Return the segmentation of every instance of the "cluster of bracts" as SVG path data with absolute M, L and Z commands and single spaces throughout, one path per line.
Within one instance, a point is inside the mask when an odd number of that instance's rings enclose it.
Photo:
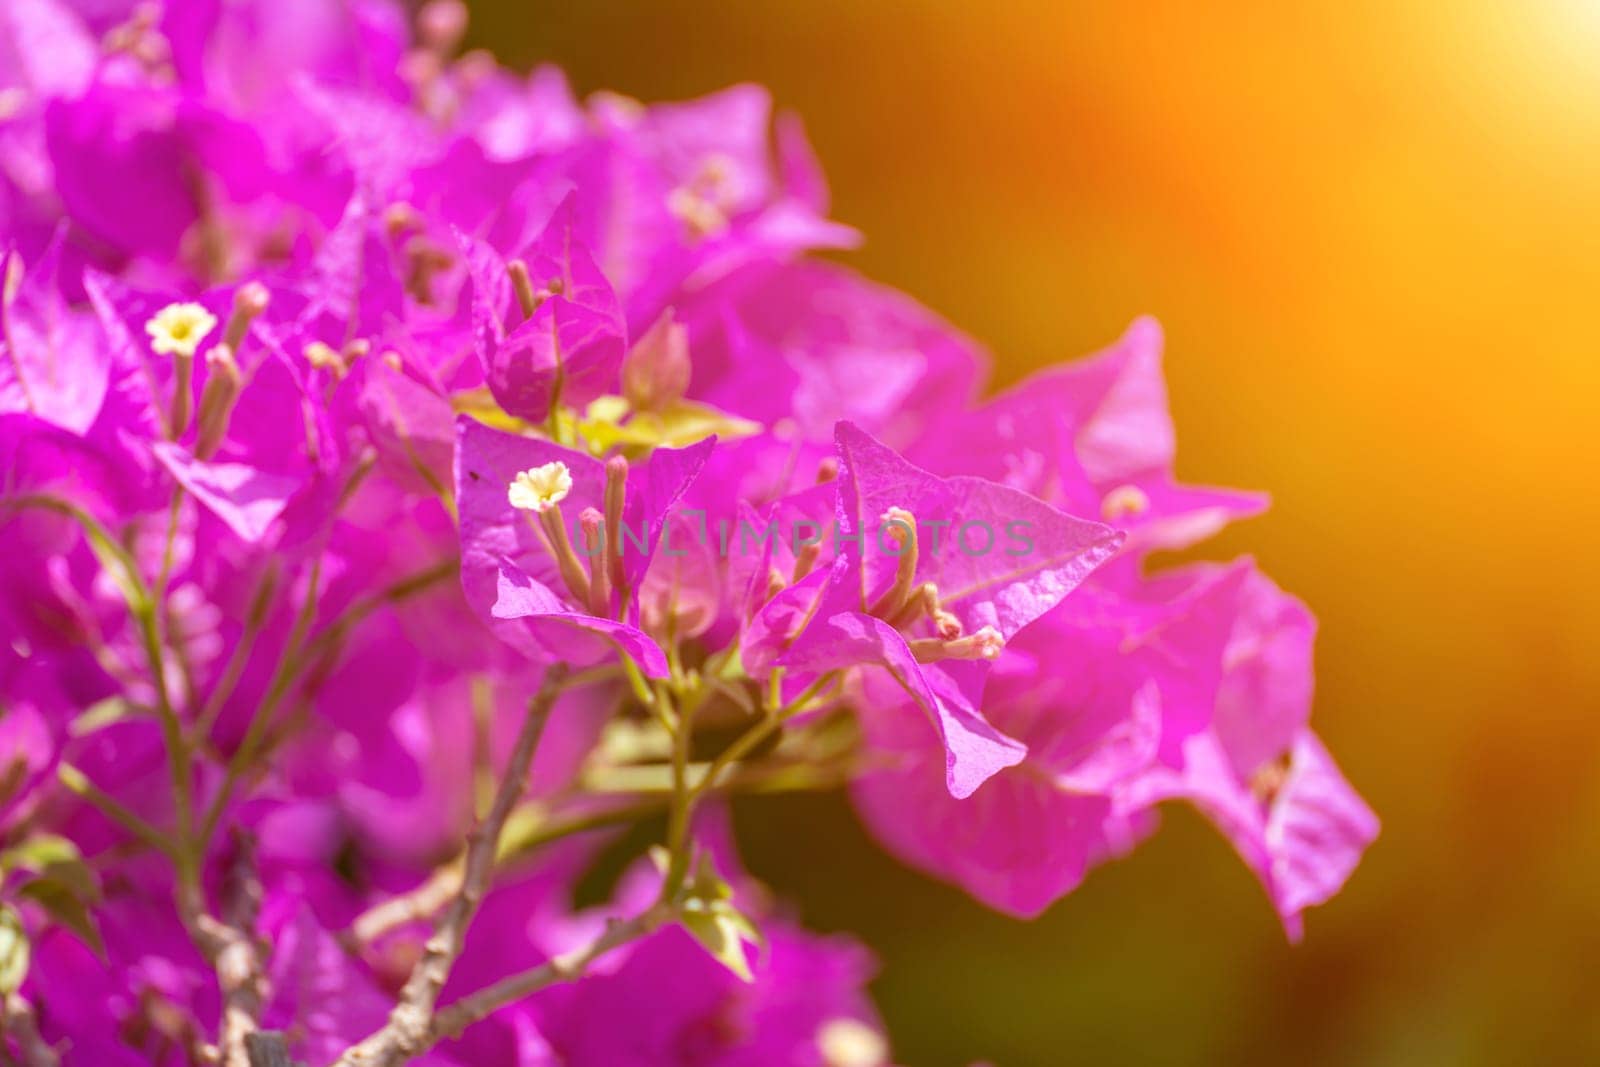
M 865 988 L 873 963 L 858 944 L 801 931 L 740 868 L 724 808 L 739 792 L 847 788 L 868 831 L 898 858 L 1009 914 L 1033 917 L 1149 832 L 1162 801 L 1192 803 L 1226 834 L 1296 938 L 1303 911 L 1337 892 L 1378 827 L 1310 730 L 1312 616 L 1248 561 L 1151 567 L 1152 552 L 1185 548 L 1266 505 L 1260 495 L 1177 484 L 1157 326 L 1140 320 L 1109 349 L 981 399 L 986 357 L 933 313 L 811 252 L 850 247 L 799 125 L 752 86 L 661 107 L 602 93 L 580 103 L 554 70 L 519 77 L 460 47 L 465 12 L 434 2 L 411 24 L 388 2 L 8 0 L 0 16 L 0 983 L 0 1054 L 27 1063 L 381 1063 L 875 1067 L 892 1056 Z M 573 894 L 621 826 L 665 815 L 665 841 L 594 901 Z

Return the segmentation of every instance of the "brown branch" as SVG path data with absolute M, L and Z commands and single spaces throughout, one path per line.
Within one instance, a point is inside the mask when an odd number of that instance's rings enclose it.
M 357 949 L 371 944 L 389 932 L 412 923 L 431 918 L 453 898 L 462 885 L 462 867 L 458 859 L 438 869 L 424 882 L 410 890 L 376 904 L 357 917 L 345 934 L 350 946 Z
M 416 887 L 377 903 L 359 915 L 343 935 L 343 942 L 349 950 L 359 951 L 397 928 L 435 916 L 459 891 L 464 871 L 458 857 L 437 870 Z M 661 798 L 646 798 L 595 811 L 581 812 L 563 817 L 557 814 L 510 842 L 502 842 L 497 855 L 497 870 L 503 870 L 542 846 L 574 834 L 608 828 L 635 820 L 659 810 L 663 805 Z
M 255 871 L 254 844 L 242 831 L 235 835 L 235 857 L 223 892 L 227 901 L 225 917 L 220 920 L 206 911 L 196 889 L 181 890 L 183 919 L 193 941 L 216 972 L 224 1004 L 218 1055 L 223 1067 L 256 1067 L 250 1048 L 250 1037 L 255 1034 L 267 994 L 262 948 L 255 934 L 263 892 Z
M 39 1031 L 32 1007 L 20 994 L 14 992 L 6 995 L 0 1003 L 0 1058 L 10 1062 L 6 1054 L 5 1037 L 13 1040 L 20 1055 L 19 1067 L 59 1067 L 60 1060 L 56 1050 L 45 1041 Z
M 639 915 L 627 920 L 612 920 L 602 935 L 589 945 L 555 957 L 540 966 L 510 976 L 452 1003 L 438 1013 L 433 1022 L 428 1044 L 458 1036 L 469 1026 L 505 1006 L 544 988 L 580 977 L 592 962 L 614 949 L 650 934 L 672 918 L 673 910 L 669 904 L 658 902 Z
M 286 1038 L 282 1033 L 273 1031 L 256 1031 L 245 1036 L 244 1043 L 248 1058 L 249 1067 L 295 1067 L 289 1055 Z
M 512 752 L 507 769 L 489 810 L 468 837 L 463 877 L 458 894 L 439 919 L 385 1026 L 343 1054 L 335 1067 L 398 1067 L 434 1043 L 434 1012 L 437 1000 L 463 947 L 466 931 L 488 889 L 493 874 L 500 835 L 511 811 L 526 788 L 530 765 L 543 729 L 567 673 L 565 665 L 555 664 L 547 670 L 538 693 L 534 696 Z

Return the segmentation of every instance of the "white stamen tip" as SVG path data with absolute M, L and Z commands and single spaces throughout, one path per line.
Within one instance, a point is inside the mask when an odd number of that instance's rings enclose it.
M 559 460 L 519 472 L 508 487 L 508 500 L 513 507 L 538 513 L 543 513 L 567 497 L 573 484 L 569 468 Z
M 826 1021 L 817 1031 L 817 1046 L 826 1067 L 883 1067 L 887 1060 L 888 1050 L 885 1040 L 877 1031 L 861 1021 L 845 1016 Z
M 199 345 L 218 323 L 216 317 L 202 305 L 190 302 L 170 304 L 160 310 L 147 322 L 145 327 L 155 353 L 192 357 Z

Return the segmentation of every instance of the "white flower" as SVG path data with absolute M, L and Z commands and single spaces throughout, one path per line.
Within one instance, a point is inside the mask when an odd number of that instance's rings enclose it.
M 146 332 L 151 337 L 153 351 L 159 354 L 171 354 L 192 357 L 199 345 L 217 324 L 217 319 L 202 305 L 190 302 L 169 304 L 156 313 L 146 324 Z
M 573 484 L 569 468 L 559 460 L 519 472 L 508 487 L 508 502 L 516 508 L 541 514 L 567 497 Z

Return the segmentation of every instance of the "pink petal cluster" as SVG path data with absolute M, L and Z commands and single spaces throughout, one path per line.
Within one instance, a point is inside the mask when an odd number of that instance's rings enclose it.
M 245 852 L 260 882 L 261 1026 L 286 1032 L 297 1060 L 324 1064 L 382 1024 L 426 935 L 425 915 L 358 938 L 371 909 L 449 869 L 550 663 L 582 674 L 557 703 L 534 760 L 526 813 L 601 826 L 656 793 L 599 779 L 665 769 L 650 737 L 649 693 L 706 679 L 697 722 L 741 728 L 785 708 L 775 759 L 849 788 L 862 818 L 889 851 L 1008 914 L 1034 916 L 1150 831 L 1159 804 L 1184 800 L 1212 819 L 1261 882 L 1292 938 L 1306 910 L 1338 892 L 1378 827 L 1310 727 L 1313 616 L 1248 561 L 1152 568 L 1151 553 L 1190 546 L 1266 505 L 1260 495 L 1178 484 L 1156 325 L 1140 320 L 1110 349 L 981 400 L 985 355 L 915 302 L 808 253 L 850 246 L 799 126 L 750 85 L 681 105 L 573 96 L 558 71 L 519 76 L 457 49 L 449 5 L 430 5 L 415 38 L 396 3 L 15 1 L 0 16 L 0 940 L 0 983 L 25 942 L 25 977 L 11 990 L 46 1044 L 80 1063 L 206 1062 L 223 1010 L 215 973 L 174 907 L 182 879 L 143 825 L 200 849 L 202 894 L 221 901 Z M 889 1062 L 859 945 L 800 931 L 740 877 L 735 899 L 766 930 L 745 982 L 674 925 L 598 961 L 588 976 L 525 997 L 417 1059 L 425 1063 L 806 1065 L 860 1067 Z M 640 866 L 605 905 L 577 907 L 571 894 L 609 836 L 592 829 L 525 844 L 472 928 L 445 1000 L 568 950 L 647 902 L 663 876 Z M 695 823 L 725 873 L 737 865 L 724 834 Z M 70 882 L 68 855 L 93 859 L 94 885 Z

